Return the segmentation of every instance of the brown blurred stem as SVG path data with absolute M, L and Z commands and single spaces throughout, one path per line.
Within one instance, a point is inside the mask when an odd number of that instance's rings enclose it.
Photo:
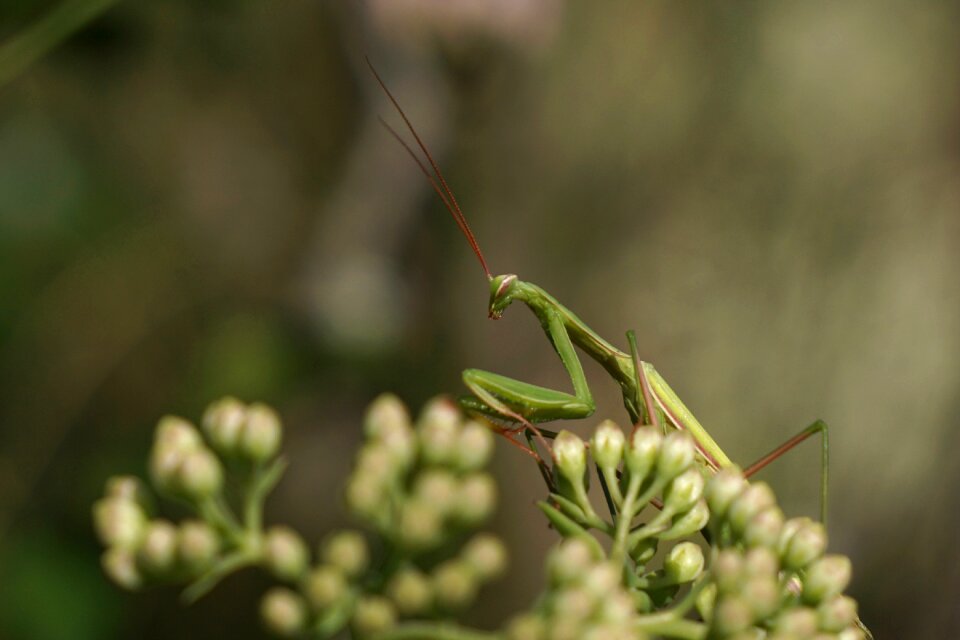
M 0 46 L 0 88 L 24 72 L 28 67 L 120 0 L 65 0 L 33 24 Z

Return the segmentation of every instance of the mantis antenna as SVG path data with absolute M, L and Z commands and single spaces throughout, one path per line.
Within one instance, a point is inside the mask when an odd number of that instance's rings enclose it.
M 453 193 L 436 162 L 405 113 L 372 64 L 369 58 L 365 56 L 365 61 L 378 83 L 393 105 L 403 120 L 407 128 L 413 136 L 418 146 L 426 157 L 433 170 L 433 176 L 414 151 L 393 128 L 378 116 L 379 121 L 402 146 L 410 156 L 414 160 L 452 216 L 477 257 L 488 279 L 492 276 L 478 243 Z

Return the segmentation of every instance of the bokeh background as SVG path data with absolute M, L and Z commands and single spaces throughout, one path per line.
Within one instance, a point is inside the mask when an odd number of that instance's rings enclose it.
M 153 424 L 166 412 L 197 419 L 207 402 L 226 393 L 274 404 L 285 417 L 290 470 L 270 504 L 270 519 L 294 524 L 311 540 L 348 523 L 339 496 L 365 404 L 381 390 L 394 390 L 415 407 L 437 392 L 460 393 L 459 371 L 471 365 L 566 389 L 564 372 L 528 311 L 512 308 L 498 324 L 485 320 L 486 284 L 471 253 L 417 169 L 376 122 L 377 113 L 397 121 L 362 63 L 369 53 L 443 164 L 495 272 L 514 272 L 545 287 L 613 342 L 636 328 L 643 358 L 653 362 L 736 461 L 749 462 L 819 416 L 832 424 L 831 548 L 852 556 L 862 616 L 879 638 L 951 637 L 960 624 L 960 566 L 956 546 L 960 514 L 960 6 L 936 0 L 775 3 L 578 2 L 559 0 L 151 0 L 120 0 L 0 88 L 0 638 L 17 639 L 261 637 L 254 604 L 268 580 L 251 571 L 234 577 L 194 608 L 181 608 L 172 589 L 130 596 L 102 578 L 88 513 L 111 472 L 142 473 Z M 540 588 L 543 553 L 554 538 L 531 504 L 543 492 L 535 469 L 514 450 L 501 445 L 495 465 L 503 496 L 493 527 L 507 538 L 515 561 L 509 578 L 486 592 L 471 621 L 488 628 L 529 604 Z M 818 447 L 808 445 L 765 472 L 789 514 L 816 514 Z M 8 42 L 56 5 L 46 0 L 6 0 L 0 7 L 0 42 Z M 615 386 L 587 364 L 602 416 L 625 420 Z

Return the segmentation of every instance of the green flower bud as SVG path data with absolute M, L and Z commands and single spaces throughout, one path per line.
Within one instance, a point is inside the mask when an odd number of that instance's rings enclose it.
M 635 428 L 630 438 L 629 443 L 624 454 L 624 463 L 631 475 L 646 479 L 656 463 L 663 440 L 663 435 L 656 427 L 650 426 Z
M 450 610 L 462 609 L 473 602 L 479 585 L 470 567 L 461 561 L 451 560 L 443 563 L 434 570 L 432 577 L 433 589 L 437 603 L 445 609 Z
M 593 552 L 586 542 L 578 538 L 566 538 L 552 549 L 548 558 L 548 570 L 552 584 L 556 586 L 567 584 L 578 579 L 594 562 Z
M 211 526 L 201 520 L 188 520 L 181 523 L 178 530 L 177 547 L 180 563 L 192 573 L 196 574 L 210 566 L 220 550 L 220 538 Z
M 461 554 L 463 561 L 472 569 L 479 580 L 487 581 L 499 576 L 505 571 L 507 564 L 507 551 L 502 541 L 494 535 L 482 533 L 473 537 L 465 546 Z
M 807 604 L 815 604 L 841 594 L 850 582 L 852 570 L 851 562 L 846 556 L 838 555 L 827 555 L 814 561 L 808 568 L 803 579 L 802 597 Z M 840 629 L 848 625 L 844 624 Z
M 568 628 L 578 626 L 592 616 L 594 610 L 599 602 L 596 594 L 581 586 L 563 588 L 556 595 L 553 604 L 553 609 L 555 616 L 563 618 L 564 626 Z
M 632 620 L 636 612 L 634 601 L 632 597 L 626 592 L 619 588 L 615 593 L 609 595 L 602 600 L 600 611 L 598 615 L 600 622 L 619 626 L 628 625 Z
M 613 469 L 617 467 L 622 459 L 625 446 L 625 437 L 623 432 L 617 424 L 610 420 L 604 420 L 596 429 L 591 440 L 591 454 L 596 463 L 603 469 Z
M 641 566 L 647 564 L 656 554 L 661 536 L 651 537 L 640 540 L 634 547 L 629 550 L 629 554 L 636 564 Z
M 408 617 L 422 616 L 429 611 L 433 603 L 433 591 L 429 580 L 422 572 L 412 567 L 408 567 L 397 572 L 391 579 L 386 588 L 386 593 L 393 602 L 401 615 Z
M 658 536 L 662 540 L 673 540 L 685 537 L 703 529 L 708 523 L 710 516 L 709 509 L 705 501 L 701 499 L 694 506 L 684 513 L 674 518 L 669 529 Z
M 774 506 L 765 509 L 754 516 L 748 523 L 743 533 L 743 543 L 749 547 L 775 547 L 784 524 L 784 514 L 778 507 Z
M 691 542 L 682 542 L 675 545 L 668 554 L 664 562 L 664 569 L 667 576 L 675 583 L 679 584 L 693 581 L 702 574 L 705 563 L 704 556 L 701 547 Z
M 684 513 L 693 507 L 702 497 L 705 481 L 699 469 L 689 468 L 671 481 L 668 485 L 664 494 L 664 509 L 670 509 L 677 513 Z
M 377 441 L 363 446 L 358 452 L 354 475 L 359 475 L 378 480 L 386 480 L 396 477 L 403 469 L 396 457 L 384 443 Z
M 824 631 L 837 633 L 855 624 L 857 617 L 857 602 L 850 597 L 841 595 L 835 595 L 821 602 L 817 609 L 817 613 L 819 628 Z
M 712 568 L 714 576 L 714 580 L 717 585 L 720 594 L 730 594 L 739 592 L 744 575 L 744 563 L 743 558 L 739 553 L 731 549 L 720 551 L 713 563 Z
M 564 429 L 555 439 L 553 447 L 553 456 L 557 469 L 575 488 L 583 485 L 586 468 L 586 449 L 585 444 L 578 436 Z
M 98 500 L 93 506 L 93 517 L 96 531 L 99 538 L 104 545 L 110 547 L 135 548 L 140 544 L 146 525 L 146 515 L 138 504 L 129 499 L 117 497 L 108 497 Z
M 202 446 L 203 442 L 199 433 L 189 421 L 175 416 L 165 416 L 158 422 L 155 432 L 154 445 L 158 447 L 170 447 L 185 452 L 194 450 Z
M 434 468 L 425 470 L 418 474 L 414 483 L 413 494 L 416 499 L 430 505 L 443 515 L 451 511 L 459 497 L 459 486 L 456 477 L 448 471 L 442 468 Z
M 443 528 L 442 514 L 431 504 L 417 500 L 409 500 L 403 504 L 400 514 L 398 533 L 402 542 L 407 548 L 420 549 L 431 547 L 440 541 Z
M 169 493 L 178 493 L 178 471 L 185 454 L 182 450 L 173 445 L 155 445 L 150 453 L 149 464 L 149 470 L 152 482 L 159 491 Z
M 400 399 L 393 394 L 385 393 L 378 396 L 369 406 L 364 421 L 364 432 L 368 438 L 381 439 L 387 434 L 403 431 L 409 431 L 411 427 L 410 417 L 406 407 Z
M 745 630 L 750 627 L 753 621 L 753 613 L 749 605 L 741 596 L 729 596 L 720 599 L 715 608 L 713 623 L 713 628 L 722 636 L 732 635 Z
M 510 622 L 507 628 L 507 638 L 510 640 L 545 640 L 546 636 L 546 632 L 544 623 L 541 617 L 532 613 L 526 613 L 513 618 Z
M 470 525 L 478 523 L 489 517 L 495 508 L 497 494 L 495 480 L 487 473 L 474 473 L 464 478 L 461 482 L 455 507 L 454 516 L 461 524 Z
M 277 578 L 283 580 L 295 580 L 302 576 L 310 559 L 307 547 L 301 536 L 290 527 L 279 525 L 270 528 L 266 533 L 263 542 L 263 561 L 265 566 Z
M 138 566 L 144 573 L 155 576 L 162 576 L 168 573 L 174 568 L 177 552 L 177 528 L 167 520 L 154 520 L 149 523 L 145 530 L 142 541 L 137 553 L 137 560 Z
M 108 479 L 106 486 L 106 496 L 110 497 L 123 499 L 131 502 L 139 506 L 146 512 L 151 502 L 149 493 L 141 480 L 134 476 L 124 475 L 126 476 L 114 476 Z
M 787 548 L 792 538 L 798 530 L 814 522 L 808 516 L 788 519 L 781 530 L 776 549 L 778 554 L 782 557 L 786 552 Z
M 774 614 L 780 605 L 781 595 L 776 579 L 772 576 L 757 576 L 748 579 L 745 583 L 740 594 L 751 608 L 755 619 L 763 620 Z
M 795 607 L 786 610 L 778 616 L 773 625 L 773 630 L 779 633 L 793 634 L 798 637 L 805 638 L 813 635 L 817 630 L 817 616 L 815 611 L 811 609 L 803 607 Z
M 274 587 L 265 593 L 261 600 L 260 609 L 261 618 L 269 631 L 274 634 L 284 637 L 292 637 L 298 635 L 307 628 L 308 614 L 306 604 L 301 596 L 289 589 L 282 587 Z
M 257 462 L 262 462 L 273 458 L 279 450 L 282 436 L 282 428 L 280 418 L 273 409 L 263 404 L 257 404 L 249 405 L 246 414 L 246 419 L 242 428 L 238 445 L 239 453 L 250 460 Z
M 380 479 L 361 473 L 355 473 L 349 480 L 345 492 L 347 506 L 354 514 L 371 519 L 379 513 L 386 497 L 383 485 Z
M 490 461 L 494 448 L 494 436 L 489 428 L 475 421 L 468 421 L 464 426 L 458 439 L 456 460 L 458 469 L 462 471 L 473 471 L 481 469 Z
M 388 630 L 394 627 L 397 621 L 395 609 L 389 600 L 380 596 L 364 596 L 357 602 L 352 621 L 354 632 L 361 637 L 371 636 Z
M 610 563 L 605 561 L 597 563 L 590 567 L 582 577 L 582 585 L 596 602 L 607 597 L 619 587 L 621 579 L 621 569 Z
M 344 574 L 339 568 L 328 565 L 322 565 L 310 571 L 305 577 L 301 588 L 312 609 L 318 613 L 323 613 L 336 605 L 348 592 L 348 586 Z
M 750 485 L 733 501 L 728 510 L 727 517 L 734 531 L 740 534 L 745 530 L 747 524 L 755 515 L 768 508 L 776 505 L 775 495 L 767 483 L 759 482 Z
M 658 472 L 664 477 L 671 478 L 677 476 L 689 468 L 693 463 L 696 452 L 696 446 L 691 436 L 687 432 L 673 431 L 665 436 L 661 449 L 657 465 Z
M 113 547 L 106 550 L 101 557 L 101 565 L 106 575 L 116 584 L 124 589 L 135 590 L 143 584 L 143 578 L 137 567 L 134 551 L 128 548 L 118 547 Z
M 856 626 L 851 626 L 842 631 L 836 636 L 836 640 L 866 640 L 866 635 L 862 630 Z
M 744 490 L 749 484 L 738 469 L 728 468 L 719 470 L 708 483 L 704 493 L 712 515 L 715 519 L 723 519 L 726 515 L 728 509 L 731 504 Z
M 223 470 L 220 462 L 214 454 L 206 448 L 201 448 L 186 454 L 178 466 L 176 476 L 176 487 L 182 491 L 185 495 L 193 499 L 199 499 L 208 497 L 219 492 L 223 483 Z
M 827 538 L 825 529 L 821 523 L 811 523 L 800 528 L 792 537 L 782 558 L 784 566 L 792 571 L 802 569 L 821 556 L 827 547 Z
M 429 402 L 424 409 L 419 422 L 419 433 L 422 457 L 427 464 L 440 465 L 455 464 L 458 454 L 458 442 L 460 434 L 460 413 L 456 406 L 445 398 L 438 398 Z
M 772 549 L 764 547 L 750 548 L 745 554 L 744 557 L 743 569 L 747 576 L 754 577 L 776 577 L 779 570 L 779 561 L 777 556 Z
M 247 405 L 232 397 L 226 397 L 208 406 L 204 414 L 202 422 L 204 431 L 213 448 L 223 455 L 233 455 L 238 447 L 241 436 L 241 432 L 246 421 Z
M 324 545 L 320 555 L 327 563 L 339 568 L 349 577 L 356 577 L 360 575 L 367 569 L 369 562 L 369 553 L 367 544 L 362 534 L 356 531 L 343 531 L 331 536 Z
M 718 589 L 716 583 L 707 583 L 697 595 L 695 604 L 697 611 L 702 619 L 707 620 L 712 620 L 717 598 Z

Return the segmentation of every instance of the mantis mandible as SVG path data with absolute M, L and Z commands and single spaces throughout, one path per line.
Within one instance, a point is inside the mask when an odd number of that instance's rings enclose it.
M 535 423 L 586 418 L 594 412 L 595 406 L 576 348 L 601 365 L 620 388 L 625 407 L 635 427 L 643 424 L 666 425 L 689 433 L 695 442 L 702 467 L 712 472 L 735 465 L 651 364 L 640 360 L 634 331 L 627 331 L 630 353 L 622 351 L 600 336 L 570 310 L 537 284 L 524 281 L 514 274 L 493 275 L 454 195 L 437 164 L 408 118 L 368 59 L 370 70 L 402 119 L 429 163 L 430 169 L 394 129 L 381 119 L 382 124 L 414 160 L 455 221 L 476 255 L 489 283 L 488 316 L 498 320 L 510 305 L 516 302 L 523 304 L 535 315 L 571 380 L 573 393 L 540 386 L 484 370 L 468 369 L 462 373 L 463 381 L 471 394 L 461 398 L 460 403 L 468 413 L 488 416 L 519 426 L 495 428 L 513 443 L 531 454 L 544 467 L 532 444 L 527 448 L 514 438 L 520 432 L 533 433 L 549 449 Z M 820 518 L 825 524 L 828 486 L 829 437 L 827 424 L 819 419 L 743 470 L 748 478 L 811 436 L 821 434 Z

